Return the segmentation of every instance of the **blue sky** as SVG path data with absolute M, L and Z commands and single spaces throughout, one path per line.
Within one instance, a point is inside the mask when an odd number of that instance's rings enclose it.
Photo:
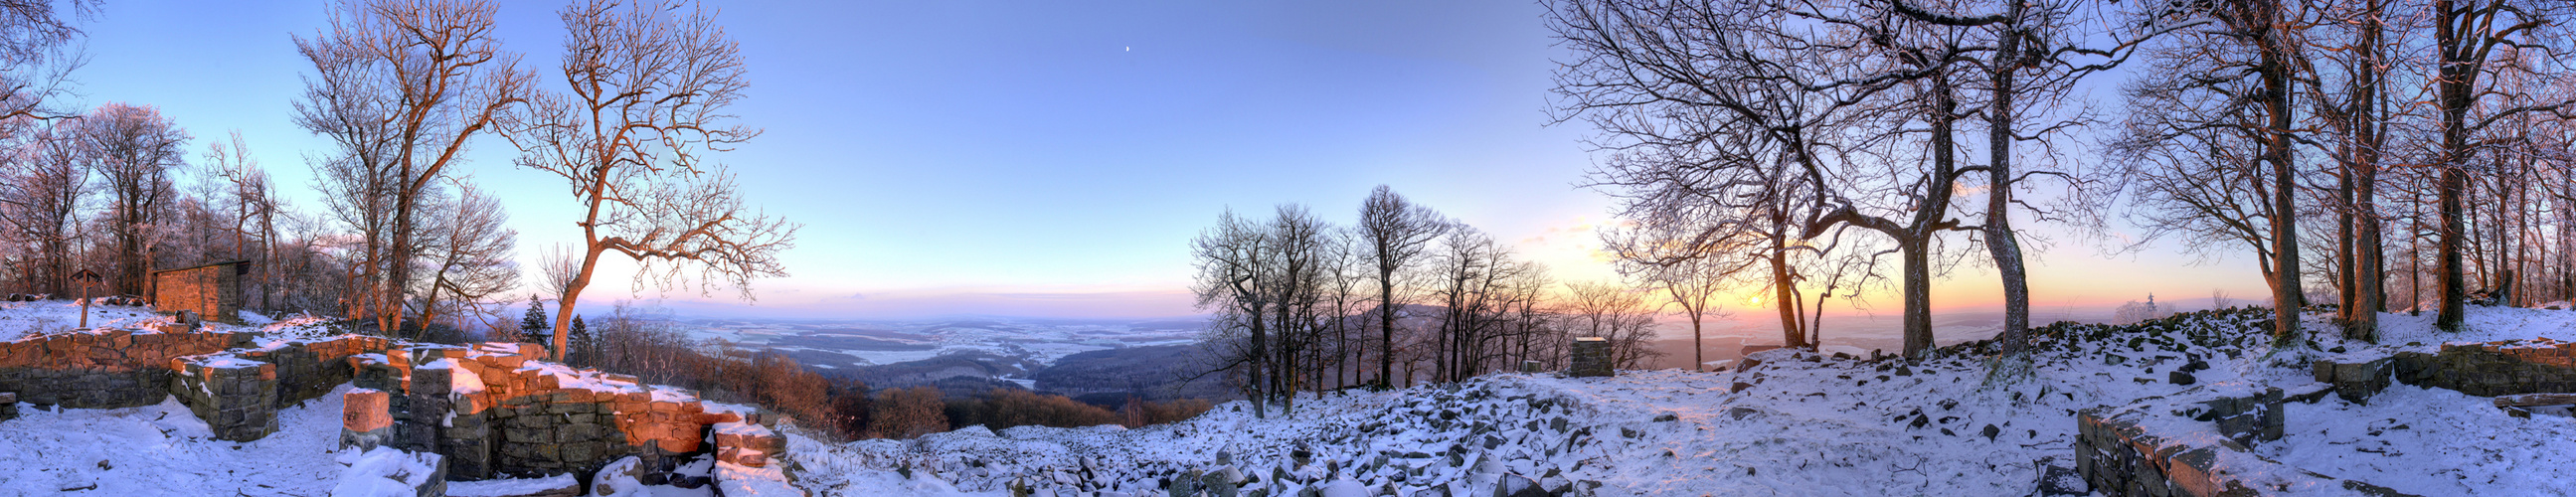
M 1579 124 L 1546 126 L 1553 48 L 1534 4 L 1516 1 L 1331 1 L 1189 2 L 711 2 L 745 50 L 753 84 L 739 115 L 768 133 L 726 157 L 751 202 L 806 225 L 785 261 L 793 277 L 760 281 L 750 308 L 724 293 L 629 291 L 630 266 L 610 265 L 590 297 L 658 299 L 683 312 L 813 318 L 906 318 L 953 314 L 1135 318 L 1189 314 L 1187 241 L 1226 208 L 1263 212 L 1280 203 L 1304 203 L 1329 219 L 1348 222 L 1367 190 L 1380 183 L 1509 241 L 1571 281 L 1612 275 L 1592 254 L 1591 227 L 1605 221 L 1607 198 L 1575 187 L 1590 160 L 1579 140 L 1590 131 Z M 303 209 L 317 208 L 304 159 L 325 144 L 290 123 L 291 106 L 306 71 L 289 38 L 324 26 L 322 2 L 111 2 L 89 29 L 91 64 L 78 73 L 84 106 L 112 102 L 154 105 L 196 135 L 198 149 L 237 129 Z M 2035 284 L 2049 299 L 2115 303 L 2155 291 L 2204 295 L 2214 286 L 2259 300 L 2259 281 L 2244 260 L 2173 270 L 2189 259 L 2160 254 L 2102 259 L 2090 245 L 2068 242 L 2046 255 Z M 499 139 L 483 139 L 460 170 L 502 197 L 520 234 L 522 260 L 578 239 L 570 224 L 577 213 L 559 179 L 510 166 L 515 151 Z M 502 2 L 501 39 L 553 88 L 561 35 L 555 2 Z M 1940 294 L 1961 306 L 1991 301 L 1990 273 L 1964 269 Z M 2099 288 L 2099 278 L 2142 282 L 2135 295 Z

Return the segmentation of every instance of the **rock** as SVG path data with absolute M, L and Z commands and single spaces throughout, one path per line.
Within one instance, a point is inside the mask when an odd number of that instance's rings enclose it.
M 1992 424 L 1986 424 L 1981 431 L 1982 435 L 1990 440 L 1994 440 L 2000 433 L 2000 428 Z
M 2194 384 L 2197 379 L 2192 375 L 2183 371 L 2177 370 L 2169 373 L 2168 381 L 2175 385 L 2186 386 Z
M 1190 470 L 1172 481 L 1166 487 L 1168 497 L 1193 497 L 1200 493 L 1203 474 L 1197 470 Z
M 1726 413 L 1731 419 L 1740 420 L 1747 416 L 1758 412 L 1753 409 L 1746 407 L 1735 407 L 1729 409 Z
M 1655 422 L 1666 422 L 1677 421 L 1678 417 L 1677 413 L 1670 412 L 1666 412 L 1656 416 L 1653 420 Z
M 1495 497 L 1549 497 L 1550 493 L 1540 485 L 1538 481 L 1525 476 L 1514 473 L 1506 473 L 1499 477 L 1496 486 Z
M 1746 391 L 1753 387 L 1752 384 L 1741 382 L 1734 382 L 1730 389 L 1730 392 L 1735 393 L 1741 393 Z
M 2090 484 L 2083 477 L 2077 469 L 2057 464 L 2048 464 L 2043 467 L 2036 494 L 2043 497 L 2082 496 L 2093 494 Z

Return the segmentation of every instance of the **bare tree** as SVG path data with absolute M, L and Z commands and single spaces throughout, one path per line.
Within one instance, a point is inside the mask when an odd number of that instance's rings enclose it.
M 1662 353 L 1649 347 L 1654 335 L 1653 311 L 1639 291 L 1611 282 L 1566 283 L 1569 292 L 1564 311 L 1570 330 L 1582 336 L 1606 338 L 1611 343 L 1613 360 L 1621 368 L 1635 369 L 1643 366 Z
M 456 193 L 453 199 L 439 198 L 437 202 L 425 204 L 425 212 L 437 215 L 426 224 L 422 259 L 429 272 L 416 313 L 423 324 L 436 322 L 441 313 L 475 315 L 485 300 L 516 288 L 520 279 L 520 270 L 512 259 L 516 241 L 516 231 L 506 227 L 507 215 L 497 200 L 464 181 L 450 179 Z
M 23 118 L 56 119 L 72 117 L 76 114 L 57 109 L 51 104 L 70 91 L 68 86 L 70 73 L 85 64 L 86 60 L 74 42 L 86 34 L 75 23 L 94 16 L 102 4 L 102 0 L 0 0 L 0 121 Z
M 1254 403 L 1256 416 L 1266 416 L 1271 394 L 1267 375 L 1280 373 L 1267 368 L 1273 323 L 1268 318 L 1280 302 L 1264 281 L 1275 268 L 1276 248 L 1268 230 L 1256 222 L 1240 218 L 1229 209 L 1220 215 L 1217 225 L 1207 229 L 1191 242 L 1197 273 L 1192 287 L 1198 309 L 1216 311 L 1205 336 L 1200 341 L 1211 353 L 1210 372 L 1224 372 L 1241 383 Z
M 84 157 L 91 162 L 88 168 L 98 173 L 108 191 L 110 234 L 115 241 L 116 267 L 112 284 L 120 292 L 148 294 L 147 274 L 154 262 L 152 232 L 165 216 L 176 194 L 172 178 L 177 169 L 185 167 L 183 148 L 190 136 L 151 107 L 112 103 L 102 106 L 83 119 L 74 139 L 81 144 Z
M 68 293 L 69 277 L 74 271 L 75 249 L 83 236 L 81 215 L 89 197 L 92 175 L 76 141 L 67 135 L 69 125 L 56 122 L 42 125 L 0 163 L 0 217 L 11 237 L 31 243 L 34 257 L 24 275 L 29 281 L 29 291 L 60 295 Z
M 636 285 L 653 280 L 665 288 L 693 272 L 703 291 L 721 283 L 737 288 L 744 299 L 752 298 L 751 279 L 787 275 L 777 255 L 792 246 L 798 226 L 745 207 L 729 173 L 708 158 L 758 135 L 759 130 L 736 124 L 728 108 L 740 100 L 748 83 L 740 50 L 707 9 L 692 2 L 588 0 L 560 11 L 568 34 L 561 69 L 571 94 L 540 94 L 521 123 L 507 134 L 523 153 L 518 165 L 563 176 L 585 214 L 578 222 L 585 240 L 579 269 L 561 293 L 555 346 L 559 352 L 582 291 L 591 284 L 601 257 L 612 251 L 641 263 Z
M 401 305 L 411 285 L 412 262 L 419 256 L 419 203 L 460 158 L 470 139 L 499 125 L 507 110 L 524 101 L 534 75 L 516 69 L 517 55 L 501 49 L 494 28 L 494 4 L 477 0 L 347 0 L 332 5 L 329 29 L 309 38 L 298 36 L 294 41 L 317 73 L 307 78 L 307 97 L 298 103 L 300 125 L 317 134 L 330 135 L 342 150 L 328 160 L 353 162 L 344 167 L 361 168 L 388 184 L 376 185 L 389 203 L 379 257 L 368 264 L 379 272 L 373 310 L 380 330 L 401 330 Z
M 2562 119 L 2570 118 L 2569 99 L 2534 101 L 2525 93 L 2509 91 L 2497 82 L 2501 73 L 2528 70 L 2526 66 L 2512 62 L 2534 48 L 2546 53 L 2554 46 L 2547 41 L 2554 19 L 2571 14 L 2564 2 L 2533 0 L 2432 0 L 2431 13 L 2435 28 L 2432 65 L 2436 73 L 2431 79 L 2439 114 L 2439 178 L 2438 278 L 2440 311 L 2435 322 L 2440 329 L 2458 332 L 2464 323 L 2468 293 L 2463 251 L 2471 236 L 2463 203 L 2468 192 L 2468 177 L 2480 153 L 2494 143 L 2485 134 L 2490 127 L 2524 113 L 2549 112 Z
M 1429 207 L 1411 203 L 1385 185 L 1378 185 L 1363 203 L 1357 227 L 1361 248 L 1371 263 L 1378 291 L 1379 369 L 1376 383 L 1382 386 L 1393 386 L 1395 327 L 1399 308 L 1405 304 L 1411 288 L 1402 281 L 1405 272 L 1426 255 L 1432 242 L 1450 229 L 1451 223 Z
M 560 299 L 570 288 L 574 280 L 580 272 L 582 259 L 578 252 L 559 243 L 545 248 L 539 260 L 539 273 L 542 278 L 539 290 Z
M 1459 225 L 1444 236 L 1431 262 L 1435 280 L 1430 293 L 1443 307 L 1438 330 L 1434 377 L 1440 381 L 1463 381 L 1498 365 L 1511 351 L 1503 347 L 1515 333 L 1529 330 L 1513 326 L 1521 311 L 1544 293 L 1534 286 L 1545 269 L 1536 263 L 1514 260 L 1509 247 L 1476 229 Z
M 1734 260 L 1711 257 L 1689 259 L 1661 265 L 1637 263 L 1642 257 L 1631 257 L 1622 252 L 1619 268 L 1624 276 L 1642 283 L 1655 290 L 1666 305 L 1677 307 L 1680 314 L 1690 322 L 1692 335 L 1694 370 L 1704 369 L 1707 362 L 1704 351 L 1704 321 L 1711 317 L 1724 318 L 1728 315 L 1716 299 L 1735 282 L 1736 272 L 1744 266 Z

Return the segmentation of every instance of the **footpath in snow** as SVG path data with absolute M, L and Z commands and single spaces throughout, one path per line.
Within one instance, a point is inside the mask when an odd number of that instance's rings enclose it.
M 2042 332 L 2034 379 L 1986 388 L 1985 344 L 1971 343 L 1923 360 L 1837 358 L 1786 350 L 1756 354 L 1762 364 L 1743 372 L 1625 371 L 1613 378 L 1560 378 L 1553 375 L 1492 375 L 1461 384 L 1300 397 L 1294 413 L 1260 420 L 1240 401 L 1188 421 L 1140 429 L 1019 427 L 997 433 L 976 427 L 906 441 L 872 440 L 836 445 L 791 436 L 793 465 L 806 487 L 822 495 L 1011 495 L 1015 486 L 1043 495 L 1167 495 L 1168 488 L 1266 490 L 1268 495 L 1413 495 L 1445 488 L 1448 495 L 1493 495 L 1529 487 L 1599 495 L 2031 495 L 2049 462 L 2072 458 L 2078 410 L 2207 388 L 2277 387 L 2293 391 L 2319 390 L 2306 361 L 2319 356 L 2436 348 L 2442 343 L 2544 337 L 2576 340 L 2576 311 L 2476 308 L 2464 333 L 2433 332 L 2429 316 L 2383 315 L 2383 345 L 2343 343 L 2322 320 L 2309 323 L 2316 349 L 2272 350 L 2267 334 L 2269 310 L 2244 310 L 2197 314 L 2123 327 L 2091 325 L 2053 326 Z M 2363 481 L 2416 495 L 2576 495 L 2576 422 L 2559 416 L 2509 417 L 2481 397 L 2397 385 L 2362 406 L 2328 397 L 2288 406 L 2287 437 L 2261 447 L 2261 455 L 2334 478 Z M 2331 487 L 2292 493 L 2350 494 Z

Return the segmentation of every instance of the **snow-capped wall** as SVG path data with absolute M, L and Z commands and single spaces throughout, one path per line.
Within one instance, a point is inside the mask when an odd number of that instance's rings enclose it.
M 574 368 L 534 359 L 545 354 L 536 344 L 485 343 L 470 347 L 424 345 L 361 357 L 356 385 L 367 390 L 349 393 L 347 419 L 388 419 L 390 427 L 363 426 L 345 430 L 386 430 L 381 443 L 398 449 L 438 453 L 446 458 L 449 478 L 464 480 L 573 474 L 586 480 L 612 462 L 635 455 L 646 468 L 663 468 L 677 456 L 706 452 L 712 426 L 724 463 L 757 469 L 784 448 L 784 441 L 759 423 L 766 420 L 748 408 L 702 401 L 686 389 L 642 384 L 635 377 Z M 387 395 L 384 402 L 361 401 L 357 395 Z
M 2429 388 L 2444 388 L 2478 396 L 2576 392 L 2576 343 L 2537 336 L 2531 339 L 2504 340 L 2480 343 L 2449 343 L 2441 345 L 2438 353 L 2405 350 L 2383 357 L 2369 359 L 2319 360 L 2312 366 L 2317 381 L 2336 385 L 2339 394 L 2349 401 L 2359 402 L 2389 386 L 2391 381 Z
M 173 359 L 175 377 L 168 390 L 210 427 L 218 440 L 249 441 L 265 437 L 278 429 L 275 414 L 279 404 L 276 365 L 220 354 Z
M 0 343 L 0 391 L 16 392 L 22 402 L 78 408 L 116 408 L 145 406 L 159 403 L 165 395 L 174 369 L 173 358 L 212 353 L 248 343 L 249 334 L 190 332 L 178 329 L 116 329 L 89 330 L 27 336 Z

